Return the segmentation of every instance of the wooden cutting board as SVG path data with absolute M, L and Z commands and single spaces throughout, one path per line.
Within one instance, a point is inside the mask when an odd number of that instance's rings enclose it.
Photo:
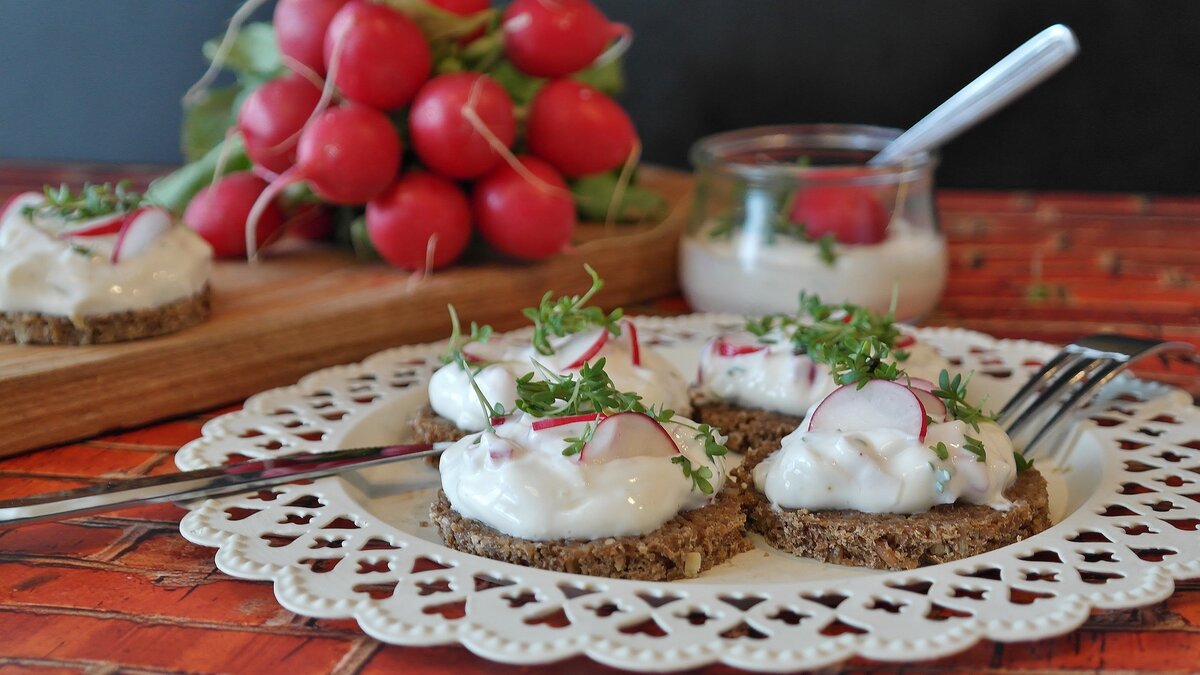
M 318 368 L 355 361 L 388 347 L 445 337 L 450 329 L 446 305 L 454 302 L 461 318 L 508 329 L 527 323 L 518 310 L 536 304 L 546 290 L 581 294 L 590 283 L 581 265 L 589 262 L 607 281 L 595 304 L 611 307 L 677 292 L 677 244 L 687 212 L 691 182 L 688 174 L 649 167 L 640 170 L 639 182 L 659 190 L 671 204 L 670 215 L 661 223 L 633 226 L 583 225 L 573 251 L 537 264 L 490 262 L 444 270 L 424 279 L 378 264 L 359 263 L 343 251 L 296 243 L 282 247 L 256 266 L 237 261 L 219 261 L 213 275 L 213 315 L 206 324 L 172 335 L 115 345 L 68 347 L 0 345 L 0 456 L 235 402 L 264 389 L 285 385 Z

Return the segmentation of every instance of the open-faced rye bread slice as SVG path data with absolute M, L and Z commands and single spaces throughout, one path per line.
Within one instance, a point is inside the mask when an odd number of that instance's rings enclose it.
M 209 286 L 205 285 L 199 292 L 158 307 L 75 318 L 31 312 L 0 312 L 0 343 L 67 345 L 105 344 L 151 337 L 171 333 L 199 324 L 209 317 L 211 307 Z
M 742 486 L 749 530 L 761 535 L 772 546 L 796 555 L 831 563 L 894 570 L 910 569 L 957 560 L 996 549 L 1026 539 L 1050 526 L 1046 481 L 1034 468 L 1024 471 L 1004 494 L 1013 504 L 1008 511 L 996 510 L 985 505 L 957 504 L 939 505 L 924 513 L 910 515 L 866 513 L 851 510 L 817 511 L 778 508 L 756 489 L 748 473 L 740 468 L 735 473 Z
M 803 422 L 804 417 L 754 408 L 746 408 L 722 401 L 707 398 L 692 391 L 693 418 L 696 422 L 707 424 L 718 429 L 727 437 L 726 446 L 731 451 L 747 455 L 765 455 L 779 448 L 781 440 L 796 429 Z
M 501 561 L 562 572 L 614 578 L 663 581 L 692 577 L 752 548 L 744 535 L 745 518 L 738 495 L 726 490 L 709 505 L 681 513 L 654 531 L 643 535 L 598 538 L 593 540 L 569 539 L 538 541 L 519 538 L 502 533 L 476 520 L 464 518 L 455 511 L 441 490 L 431 508 L 431 516 L 445 544 L 457 550 Z

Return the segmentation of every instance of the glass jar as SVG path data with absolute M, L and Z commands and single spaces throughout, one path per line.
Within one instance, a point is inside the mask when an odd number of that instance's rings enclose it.
M 947 270 L 946 246 L 936 221 L 933 189 L 934 153 L 921 153 L 898 165 L 868 166 L 864 163 L 899 134 L 899 130 L 861 125 L 790 125 L 751 128 L 705 137 L 694 144 L 689 155 L 695 170 L 695 196 L 689 226 L 681 244 L 680 273 L 683 292 L 693 309 L 703 311 L 754 314 L 796 311 L 800 291 L 819 295 L 825 303 L 849 302 L 885 312 L 894 303 L 897 320 L 914 320 L 928 313 L 936 304 L 944 288 Z

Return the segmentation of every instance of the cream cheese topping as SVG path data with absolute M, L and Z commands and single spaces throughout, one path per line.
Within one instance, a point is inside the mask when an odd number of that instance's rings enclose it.
M 442 454 L 439 467 L 442 487 L 453 508 L 463 517 L 475 519 L 511 536 L 532 540 L 585 539 L 645 534 L 661 526 L 681 512 L 705 506 L 712 498 L 693 488 L 693 483 L 668 456 L 635 456 L 594 463 L 562 454 L 567 438 L 581 435 L 584 421 L 534 431 L 532 417 L 523 413 L 509 417 L 492 432 L 475 433 L 458 441 Z M 722 489 L 726 475 L 723 457 L 709 459 L 691 427 L 669 422 L 662 425 L 694 467 L 710 466 L 715 495 Z
M 111 259 L 117 234 L 70 238 L 60 235 L 66 223 L 42 217 L 31 218 L 22 214 L 22 207 L 40 202 L 45 195 L 32 192 L 17 196 L 0 220 L 0 312 L 33 312 L 79 319 L 83 317 L 154 308 L 199 293 L 207 282 L 211 269 L 212 251 L 208 244 L 185 226 L 174 225 L 148 245 L 139 255 L 113 263 Z M 96 220 L 71 224 L 72 228 L 85 228 Z M 171 218 L 166 212 L 158 212 L 153 217 Z
M 703 397 L 720 400 L 737 406 L 761 409 L 796 416 L 803 416 L 838 386 L 828 367 L 803 354 L 795 354 L 789 336 L 777 329 L 765 336 L 766 344 L 755 343 L 756 350 L 737 354 L 722 354 L 719 346 L 721 337 L 715 338 L 705 346 L 700 359 L 697 388 Z M 936 382 L 940 371 L 950 367 L 949 363 L 927 344 L 915 342 L 902 350 L 910 354 L 902 366 L 911 376 Z
M 634 366 L 629 340 L 610 338 L 588 362 L 606 358 L 605 371 L 611 378 L 618 391 L 638 393 L 647 407 L 661 405 L 682 414 L 691 412 L 685 380 L 665 358 L 644 346 L 640 350 L 640 365 Z M 550 356 L 539 355 L 529 343 L 511 344 L 503 343 L 501 355 L 475 373 L 476 382 L 489 402 L 502 404 L 507 412 L 514 410 L 516 398 L 516 380 L 535 369 L 534 360 L 557 373 L 572 373 L 561 353 Z M 465 372 L 457 364 L 451 363 L 441 367 L 432 375 L 429 385 L 430 405 L 436 413 L 468 431 L 482 431 L 486 426 L 485 414 Z M 559 339 L 551 344 L 561 346 L 566 340 Z
M 862 512 L 912 514 L 926 511 L 934 506 L 958 501 L 1006 510 L 1012 506 L 1002 493 L 1015 482 L 1017 472 L 1011 440 L 995 423 L 981 422 L 978 433 L 961 420 L 929 425 L 925 439 L 894 427 L 848 432 L 830 430 L 808 431 L 808 419 L 794 432 L 782 440 L 781 447 L 753 469 L 754 485 L 776 506 L 789 509 L 828 510 L 848 509 Z M 985 461 L 980 462 L 975 454 L 964 448 L 967 436 L 980 440 L 985 448 Z M 942 461 L 930 448 L 945 442 L 949 457 Z

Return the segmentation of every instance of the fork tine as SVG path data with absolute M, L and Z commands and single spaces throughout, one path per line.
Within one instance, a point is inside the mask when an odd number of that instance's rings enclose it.
M 996 415 L 996 420 L 1002 427 L 1006 427 L 1006 420 L 1024 408 L 1024 402 L 1034 395 L 1041 384 L 1050 380 L 1064 362 L 1073 357 L 1073 353 L 1066 350 L 1061 350 L 1032 377 L 1027 381 Z
M 1001 426 L 1011 436 L 1018 434 L 1022 428 L 1035 419 L 1047 403 L 1056 400 L 1064 389 L 1078 381 L 1081 376 L 1086 376 L 1086 372 L 1091 365 L 1095 363 L 1095 359 L 1083 354 L 1064 352 L 1067 362 L 1059 368 L 1052 369 L 1047 378 L 1038 378 L 1042 382 L 1049 382 L 1029 405 L 1023 407 L 1022 412 L 1012 422 L 1002 421 Z
M 1088 374 L 1088 379 L 1066 400 L 1049 420 L 1044 423 L 1022 449 L 1022 454 L 1028 454 L 1042 441 L 1049 437 L 1051 433 L 1062 421 L 1066 419 L 1082 406 L 1092 395 L 1111 380 L 1127 363 L 1109 359 L 1105 359 L 1095 362 L 1103 364 Z

